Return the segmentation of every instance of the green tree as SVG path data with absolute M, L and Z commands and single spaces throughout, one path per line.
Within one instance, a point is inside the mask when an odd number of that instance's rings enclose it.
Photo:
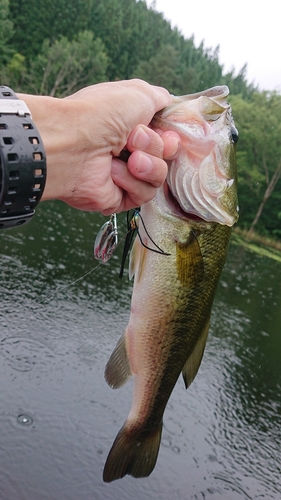
M 268 92 L 255 92 L 250 100 L 246 100 L 239 96 L 230 97 L 233 113 L 240 137 L 238 144 L 237 158 L 239 179 L 239 202 L 241 210 L 241 221 L 243 225 L 251 230 L 257 226 L 260 232 L 281 236 L 280 223 L 281 189 L 280 181 L 281 169 L 281 95 L 275 92 Z
M 239 94 L 250 100 L 255 89 L 253 85 L 247 85 L 245 65 L 236 76 L 233 70 L 223 76 L 223 67 L 218 63 L 219 47 L 213 49 L 205 47 L 203 40 L 199 47 L 195 47 L 193 37 L 187 39 L 176 29 L 172 29 L 170 23 L 164 19 L 163 14 L 155 11 L 155 3 L 148 9 L 145 0 L 64 0 L 28 0 L 10 0 L 10 17 L 14 24 L 14 32 L 10 29 L 12 25 L 8 17 L 8 0 L 0 0 L 2 8 L 0 19 L 0 32 L 6 51 L 9 44 L 11 61 L 6 55 L 5 67 L 8 71 L 10 78 L 14 77 L 20 83 L 27 80 L 27 74 L 31 72 L 31 81 L 35 79 L 33 68 L 39 64 L 40 80 L 42 73 L 40 64 L 46 57 L 46 53 L 59 40 L 61 49 L 62 40 L 75 43 L 80 32 L 86 30 L 94 32 L 96 37 L 102 39 L 108 59 L 106 78 L 110 80 L 125 79 L 137 74 L 150 81 L 161 82 L 173 92 L 182 94 L 196 92 L 221 83 L 227 84 L 232 94 Z M 42 54 L 42 43 L 48 39 L 49 45 L 45 42 Z M 167 47 L 167 61 L 163 56 Z M 47 73 L 43 77 L 47 80 Z M 56 64 L 53 60 L 52 67 Z
M 179 54 L 175 48 L 171 45 L 164 45 L 158 52 L 147 61 L 141 61 L 135 71 L 133 76 L 144 79 L 152 84 L 162 86 L 166 88 L 171 92 L 175 94 L 180 93 L 179 89 L 180 83 L 179 68 L 180 64 L 179 59 Z M 166 71 L 162 71 L 164 67 Z
M 40 51 L 44 40 L 49 39 L 52 45 L 60 36 L 64 36 L 71 40 L 81 31 L 87 29 L 93 0 L 14 0 L 10 0 L 10 10 L 14 25 L 14 33 L 11 41 L 15 50 L 23 55 L 28 59 L 34 58 Z
M 51 46 L 63 36 L 70 42 L 76 40 L 79 32 L 86 30 L 94 32 L 96 37 L 102 40 L 108 57 L 107 80 L 128 79 L 141 70 L 143 78 L 151 80 L 152 70 L 146 65 L 149 60 L 156 66 L 159 81 L 161 55 L 164 47 L 168 46 L 174 49 L 177 64 L 170 62 L 167 68 L 164 60 L 161 72 L 170 71 L 162 80 L 166 80 L 172 91 L 183 94 L 198 91 L 222 83 L 228 84 L 232 92 L 246 94 L 248 90 L 244 69 L 236 77 L 232 71 L 223 77 L 218 58 L 219 48 L 213 49 L 205 48 L 203 41 L 199 47 L 195 47 L 193 38 L 187 39 L 165 19 L 162 14 L 155 10 L 155 4 L 148 8 L 145 0 L 28 0 L 10 0 L 10 13 L 15 27 L 10 43 L 13 52 L 25 57 L 24 67 L 28 69 L 32 67 L 34 60 L 42 50 L 43 41 L 48 39 Z M 18 59 L 12 65 L 16 62 L 17 72 L 21 68 Z M 169 74 L 173 67 L 174 75 Z
M 89 27 L 103 40 L 110 61 L 108 71 L 109 80 L 124 79 L 130 78 L 135 72 L 137 66 L 140 61 L 146 61 L 156 53 L 162 45 L 169 43 L 177 37 L 176 31 L 172 30 L 169 22 L 164 20 L 162 14 L 154 11 L 153 9 L 148 9 L 145 1 L 125 0 L 93 0 L 92 11 Z
M 231 94 L 240 95 L 245 99 L 251 99 L 254 93 L 258 91 L 257 87 L 252 83 L 248 84 L 246 75 L 247 73 L 247 64 L 245 64 L 235 76 L 235 70 L 234 68 L 222 77 L 222 83 L 228 86 Z
M 1 82 L 6 85 L 18 90 L 19 91 L 24 89 L 24 83 L 26 79 L 27 75 L 26 58 L 21 54 L 16 52 L 9 61 L 3 71 L 3 73 L 1 76 Z
M 101 82 L 106 80 L 107 58 L 103 44 L 100 39 L 94 39 L 93 33 L 89 31 L 85 31 L 78 34 L 75 40 L 69 41 L 66 37 L 62 37 L 51 44 L 50 40 L 45 40 L 43 44 L 42 50 L 30 65 L 28 72 L 25 73 L 26 77 L 24 86 L 26 90 L 34 93 L 60 97 L 63 97 L 76 91 L 83 86 Z
M 197 86 L 196 91 L 203 90 L 219 84 L 221 81 L 222 72 L 222 68 L 219 63 L 218 59 L 219 51 L 219 47 L 216 47 L 213 51 L 213 49 L 204 47 L 204 42 L 202 41 L 199 47 L 194 50 L 193 61 L 192 66 L 195 70 L 197 75 L 197 80 L 196 84 Z
M 9 42 L 13 34 L 13 24 L 11 20 L 10 22 L 9 15 L 9 0 L 0 0 L 0 69 L 6 64 L 12 55 L 13 50 L 9 44 Z
M 149 59 L 139 63 L 133 75 L 145 79 L 151 83 L 164 86 L 171 92 L 175 94 L 182 94 L 193 93 L 218 84 L 221 78 L 222 73 L 222 69 L 218 61 L 218 48 L 213 52 L 209 49 L 205 49 L 203 43 L 196 49 L 193 42 L 193 38 L 186 40 L 183 37 L 179 36 L 177 44 L 167 44 L 160 46 L 159 50 Z

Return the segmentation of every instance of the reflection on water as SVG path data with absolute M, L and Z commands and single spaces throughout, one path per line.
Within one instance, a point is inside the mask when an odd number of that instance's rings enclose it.
M 201 368 L 192 386 L 186 391 L 180 378 L 164 414 L 163 438 L 156 468 L 149 478 L 138 480 L 128 477 L 110 484 L 104 484 L 101 479 L 104 462 L 113 440 L 124 421 L 131 405 L 132 381 L 117 391 L 111 390 L 104 381 L 103 372 L 107 360 L 128 319 L 131 287 L 126 274 L 121 282 L 118 277 L 121 248 L 106 266 L 101 265 L 79 282 L 69 285 L 98 265 L 92 256 L 94 237 L 104 220 L 100 215 L 79 213 L 58 202 L 40 206 L 35 220 L 24 228 L 1 233 L 0 280 L 1 305 L 0 350 L 1 403 L 0 416 L 0 463 L 0 500 L 77 500 L 153 499 L 205 500 L 280 499 L 281 447 L 280 425 L 281 419 L 281 337 L 279 333 L 281 324 L 280 291 L 281 265 L 275 261 L 254 254 L 232 244 L 215 300 L 209 339 Z

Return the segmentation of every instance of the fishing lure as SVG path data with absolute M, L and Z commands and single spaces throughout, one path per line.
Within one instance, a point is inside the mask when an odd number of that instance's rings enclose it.
M 120 271 L 119 274 L 119 278 L 122 279 L 125 265 L 126 259 L 130 250 L 132 246 L 132 244 L 137 233 L 139 224 L 139 216 L 140 208 L 138 208 L 133 211 L 133 215 L 131 217 L 131 211 L 127 211 L 127 231 L 125 239 L 123 251 L 121 261 Z
M 118 238 L 117 219 L 116 212 L 110 216 L 109 221 L 105 222 L 99 231 L 96 237 L 94 245 L 94 256 L 98 261 L 99 259 L 102 263 L 106 263 L 111 257 L 118 244 Z
M 127 212 L 127 229 L 128 229 L 125 240 L 121 262 L 119 277 L 122 279 L 126 260 L 128 254 L 132 246 L 132 244 L 137 233 L 139 238 L 142 245 L 147 249 L 160 254 L 168 256 L 171 254 L 165 252 L 157 245 L 149 234 L 146 228 L 142 217 L 140 213 L 140 208 L 136 208 L 138 209 L 134 209 L 132 217 L 130 215 L 130 211 Z M 144 243 L 142 239 L 138 227 L 139 229 L 140 220 L 149 239 L 156 248 L 149 247 Z
M 137 208 L 132 211 L 127 211 L 127 228 L 121 262 L 119 277 L 122 278 L 126 259 L 131 248 L 136 234 L 138 236 L 142 245 L 149 250 L 164 255 L 170 255 L 162 250 L 154 241 L 148 233 L 142 217 L 140 213 L 140 208 Z M 100 229 L 96 237 L 94 247 L 94 254 L 95 258 L 105 264 L 110 259 L 118 244 L 118 233 L 116 212 L 110 216 L 110 218 Z M 140 220 L 149 239 L 155 248 L 148 247 L 143 241 L 138 229 Z

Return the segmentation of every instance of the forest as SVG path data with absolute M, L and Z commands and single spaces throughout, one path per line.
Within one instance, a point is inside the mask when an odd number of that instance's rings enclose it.
M 135 77 L 141 78 L 153 84 L 164 86 L 173 94 L 185 94 L 200 91 L 215 85 L 226 84 L 230 90 L 230 100 L 236 125 L 239 131 L 239 141 L 237 147 L 237 159 L 239 184 L 240 228 L 255 232 L 281 241 L 281 95 L 274 91 L 261 91 L 246 79 L 247 67 L 225 73 L 219 62 L 219 48 L 206 48 L 203 41 L 197 48 L 192 37 L 187 39 L 158 12 L 153 4 L 149 9 L 144 0 L 28 0 L 0 0 L 0 81 L 2 85 L 8 85 L 16 91 L 63 97 L 87 85 Z

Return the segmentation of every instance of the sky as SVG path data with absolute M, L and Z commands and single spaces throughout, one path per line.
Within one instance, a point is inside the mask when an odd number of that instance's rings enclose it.
M 204 39 L 204 47 L 215 49 L 219 44 L 219 61 L 224 67 L 224 72 L 234 68 L 236 75 L 247 62 L 247 71 L 246 75 L 248 83 L 258 84 L 259 90 L 276 90 L 281 92 L 281 8 L 278 0 L 200 0 L 156 0 L 153 5 L 156 10 L 163 13 L 165 18 L 187 38 L 193 35 L 196 48 Z M 149 7 L 153 0 L 146 0 Z

